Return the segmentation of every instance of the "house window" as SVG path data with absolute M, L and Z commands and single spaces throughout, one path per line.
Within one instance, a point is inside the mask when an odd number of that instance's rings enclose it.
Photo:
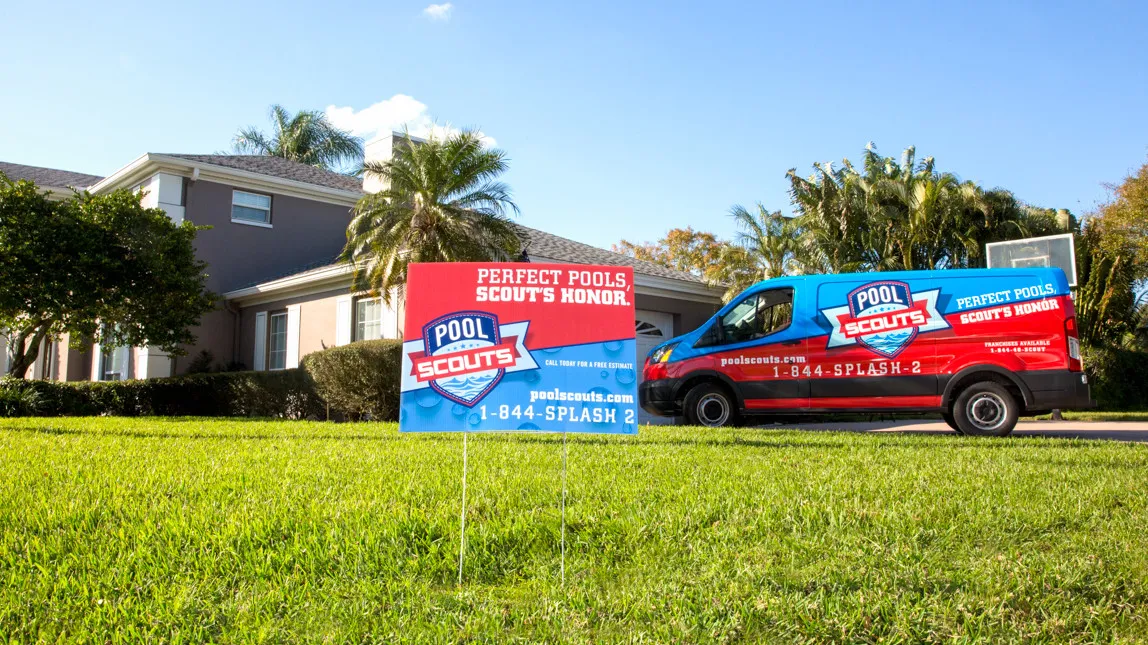
M 287 312 L 269 315 L 268 370 L 281 370 L 286 368 L 287 339 Z
M 361 299 L 356 302 L 355 329 L 354 341 L 367 340 L 374 340 L 382 338 L 382 314 L 384 306 L 380 298 L 372 298 L 370 299 Z
M 126 378 L 128 352 L 123 347 L 116 347 L 108 349 L 101 354 L 101 373 L 100 380 L 105 381 L 118 381 Z
M 231 217 L 232 222 L 267 226 L 271 226 L 271 196 L 235 190 L 233 194 Z

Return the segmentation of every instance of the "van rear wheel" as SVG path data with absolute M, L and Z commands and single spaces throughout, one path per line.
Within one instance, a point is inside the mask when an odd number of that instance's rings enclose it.
M 1013 431 L 1019 416 L 1019 407 L 1014 396 L 1001 384 L 991 381 L 982 381 L 971 385 L 962 391 L 954 403 L 953 412 L 954 419 L 959 429 L 963 434 L 977 436 L 1005 436 Z
M 737 413 L 734 401 L 725 388 L 713 383 L 703 383 L 692 388 L 686 395 L 683 406 L 689 424 L 708 427 L 719 427 L 731 425 L 736 421 Z

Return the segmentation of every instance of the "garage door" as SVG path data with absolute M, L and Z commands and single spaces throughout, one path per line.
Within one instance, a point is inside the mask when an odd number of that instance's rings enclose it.
M 636 341 L 636 366 L 639 382 L 641 381 L 643 364 L 647 355 L 654 347 L 673 336 L 673 315 L 669 313 L 641 310 L 637 310 L 635 323 Z M 650 415 L 643 410 L 639 409 L 639 423 L 644 424 L 660 424 L 671 423 L 672 419 Z

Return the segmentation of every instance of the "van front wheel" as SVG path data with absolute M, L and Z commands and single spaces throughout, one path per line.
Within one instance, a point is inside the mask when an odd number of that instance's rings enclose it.
M 971 385 L 961 392 L 954 403 L 953 414 L 956 422 L 963 434 L 977 436 L 1006 436 L 1015 428 L 1019 415 L 1019 407 L 1013 395 L 1001 384 L 990 381 L 982 381 Z
M 947 411 L 941 413 L 941 415 L 946 424 L 951 428 L 958 434 L 964 434 L 963 431 L 957 423 L 952 413 Z
M 735 422 L 737 414 L 734 402 L 725 388 L 712 383 L 703 383 L 691 389 L 686 395 L 683 407 L 689 424 L 708 427 L 718 427 L 730 425 Z

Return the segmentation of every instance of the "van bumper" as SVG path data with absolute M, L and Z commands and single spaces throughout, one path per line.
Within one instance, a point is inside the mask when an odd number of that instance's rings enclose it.
M 642 408 L 653 415 L 666 417 L 681 416 L 681 407 L 679 402 L 675 401 L 673 395 L 677 381 L 677 379 L 644 380 L 639 386 L 639 402 Z
M 1087 375 L 1082 372 L 1074 372 L 1066 370 L 1039 370 L 1041 371 L 1019 372 L 1015 373 L 1021 378 L 1032 394 L 1032 403 L 1027 406 L 1029 410 L 1042 411 L 1057 409 L 1086 409 L 1096 407 L 1096 403 L 1091 397 Z

